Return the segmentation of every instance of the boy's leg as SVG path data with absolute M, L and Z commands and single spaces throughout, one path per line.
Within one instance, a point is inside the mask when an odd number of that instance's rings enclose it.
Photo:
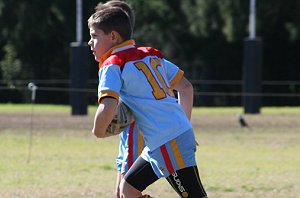
M 202 185 L 199 175 L 198 171 L 197 166 L 191 166 L 193 167 L 189 167 L 175 171 L 175 172 L 166 178 L 170 184 L 179 195 L 182 198 L 207 198 L 207 195 Z
M 117 198 L 121 198 L 120 193 L 120 184 L 124 176 L 124 174 L 123 174 L 119 171 L 117 171 L 116 187 L 115 193 L 115 197 Z
M 128 197 L 134 198 L 138 198 L 142 197 L 142 195 L 141 191 L 140 191 L 136 189 L 128 183 L 123 179 L 120 184 L 120 196 L 123 198 L 130 198 Z
M 194 134 L 192 129 L 170 141 L 158 148 L 150 152 L 150 150 L 146 147 L 141 155 L 138 159 L 129 170 L 125 177 L 123 184 L 123 192 L 128 194 L 128 195 L 132 194 L 136 196 L 128 196 L 131 197 L 138 197 L 134 193 L 143 191 L 145 188 L 161 177 L 168 177 L 173 174 L 173 182 L 170 177 L 170 182 L 175 184 L 180 182 L 184 182 L 184 186 L 190 184 L 191 187 L 186 187 L 190 192 L 180 191 L 181 196 L 185 197 L 189 194 L 186 193 L 196 194 L 197 198 L 201 197 L 206 197 L 206 194 L 204 190 L 200 193 L 201 189 L 203 189 L 196 166 L 195 153 L 196 147 Z M 194 192 L 194 190 L 190 190 L 190 188 L 194 188 L 198 189 Z M 193 198 L 196 196 L 187 196 Z M 177 178 L 179 174 L 179 182 Z M 185 177 L 186 174 L 189 177 Z
M 151 163 L 153 171 L 155 172 L 158 177 L 166 177 L 171 184 L 179 195 L 184 198 L 186 197 L 193 198 L 203 198 L 207 197 L 206 193 L 201 183 L 197 167 L 195 156 L 196 147 L 194 134 L 193 130 L 189 130 L 172 140 L 163 145 L 159 148 L 151 152 L 148 152 L 150 159 L 144 158 Z M 147 156 L 142 154 L 143 158 Z
M 139 157 L 134 163 L 125 175 L 121 182 L 120 186 L 120 190 L 123 197 L 126 198 L 128 197 L 133 198 L 137 198 L 142 197 L 142 193 L 141 192 L 147 188 L 150 185 L 155 182 L 158 178 L 154 172 L 152 168 L 150 163 L 146 161 L 141 157 Z
M 120 198 L 120 184 L 122 177 L 121 172 L 119 171 L 117 171 L 116 186 L 115 192 L 115 196 L 116 198 Z

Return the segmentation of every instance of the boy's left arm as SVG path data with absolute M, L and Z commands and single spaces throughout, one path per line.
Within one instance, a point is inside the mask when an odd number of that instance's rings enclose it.
M 180 105 L 181 105 L 189 120 L 191 120 L 191 117 L 193 105 L 193 87 L 191 83 L 183 76 L 179 82 L 174 86 L 174 89 L 177 90 L 178 94 L 178 101 Z M 199 145 L 198 141 L 196 139 L 195 141 L 197 146 Z
M 95 115 L 94 121 L 94 125 L 92 131 L 95 136 L 99 138 L 102 138 L 107 137 L 112 135 L 108 133 L 107 134 L 106 130 L 108 126 L 111 122 L 115 113 L 116 108 L 118 103 L 118 100 L 114 98 L 108 97 L 104 98 L 103 98 L 99 104 L 98 108 Z
M 174 88 L 178 93 L 178 101 L 180 105 L 181 105 L 189 120 L 191 119 L 192 110 L 193 106 L 193 87 L 191 83 L 183 76 L 180 80 L 174 87 Z

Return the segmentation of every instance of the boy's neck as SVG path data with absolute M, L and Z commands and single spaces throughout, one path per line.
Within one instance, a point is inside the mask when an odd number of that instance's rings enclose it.
M 135 42 L 132 38 L 131 40 L 127 40 L 121 43 L 114 46 L 108 50 L 105 54 L 101 56 L 99 63 L 99 66 L 101 66 L 104 61 L 112 54 L 117 51 L 119 50 L 117 49 L 123 48 L 130 45 L 135 45 Z

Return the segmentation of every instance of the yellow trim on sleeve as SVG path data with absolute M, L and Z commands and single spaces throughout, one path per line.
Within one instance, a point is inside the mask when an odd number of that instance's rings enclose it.
M 100 104 L 101 99 L 105 97 L 112 97 L 118 100 L 119 98 L 119 94 L 117 92 L 110 90 L 106 90 L 101 92 L 98 94 L 98 101 Z
M 184 74 L 184 72 L 183 71 L 179 69 L 179 70 L 175 76 L 171 81 L 170 84 L 170 88 L 173 89 L 176 84 L 180 81 Z

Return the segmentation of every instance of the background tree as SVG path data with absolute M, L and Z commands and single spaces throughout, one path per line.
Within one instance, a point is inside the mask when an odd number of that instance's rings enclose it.
M 4 49 L 5 55 L 0 63 L 0 68 L 3 78 L 4 82 L 8 84 L 8 86 L 13 87 L 14 85 L 13 80 L 15 80 L 18 76 L 20 73 L 21 69 L 21 65 L 20 60 L 16 58 L 16 53 L 14 47 L 9 42 L 8 44 L 4 46 Z
M 238 80 L 242 79 L 243 41 L 248 35 L 249 1 L 233 0 L 127 0 L 133 7 L 136 13 L 136 24 L 134 38 L 139 45 L 153 46 L 161 50 L 167 59 L 171 60 L 182 68 L 190 81 L 194 82 L 195 91 L 208 92 L 241 92 L 241 86 L 232 84 L 224 85 L 203 83 L 199 85 L 199 80 Z M 70 42 L 75 41 L 75 28 L 76 0 L 56 0 L 50 1 L 30 0 L 0 0 L 0 61 L 4 64 L 12 54 L 22 69 L 19 74 L 13 74 L 20 79 L 69 79 L 69 60 Z M 257 35 L 263 39 L 264 49 L 263 80 L 276 81 L 300 81 L 300 57 L 298 53 L 300 49 L 300 11 L 300 1 L 296 0 L 283 1 L 279 0 L 257 1 Z M 241 105 L 241 97 L 223 96 L 201 96 L 195 98 L 195 105 Z M 94 7 L 99 1 L 93 0 L 91 1 L 83 1 L 83 37 L 86 42 L 89 38 L 89 33 L 86 24 L 87 19 L 94 11 Z M 276 86 L 263 85 L 263 92 L 299 93 L 299 84 L 290 84 L 283 86 Z M 39 93 L 38 102 L 68 103 L 68 93 L 54 94 L 49 99 L 49 93 Z M 299 98 L 264 98 L 264 105 L 299 105 Z M 91 68 L 87 67 L 91 79 L 97 80 L 97 65 L 95 61 Z M 4 80 L 7 67 L 1 66 L 0 80 Z M 15 52 L 8 55 L 7 46 Z M 0 101 L 8 101 L 2 97 Z

